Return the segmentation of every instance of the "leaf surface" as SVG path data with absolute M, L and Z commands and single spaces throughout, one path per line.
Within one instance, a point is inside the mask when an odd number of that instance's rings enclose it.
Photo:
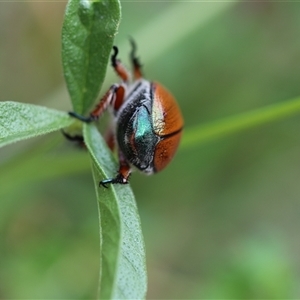
M 0 147 L 24 139 L 48 133 L 68 126 L 74 121 L 69 117 L 67 113 L 44 107 L 35 105 L 8 101 L 4 102 L 0 102 Z
M 120 3 L 116 0 L 100 0 L 96 1 L 82 0 L 70 0 L 67 5 L 62 31 L 62 59 L 65 78 L 73 106 L 74 110 L 80 114 L 85 114 L 93 105 L 96 100 L 104 79 L 110 53 L 112 48 L 114 37 L 118 29 L 120 18 Z
M 109 178 L 116 175 L 117 165 L 105 143 L 94 124 L 84 124 L 84 135 L 85 141 L 92 158 L 93 172 L 99 209 L 100 237 L 100 258 L 100 299 L 144 299 L 146 294 L 147 280 L 145 258 L 145 250 L 140 221 L 134 196 L 129 185 L 110 185 L 108 189 L 99 186 L 99 181 L 105 178 Z

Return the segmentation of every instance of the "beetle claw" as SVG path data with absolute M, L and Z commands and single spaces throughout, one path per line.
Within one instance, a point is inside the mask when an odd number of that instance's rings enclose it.
M 107 184 L 112 182 L 109 180 L 103 180 L 99 182 L 99 187 L 102 186 L 107 189 L 108 188 Z
M 82 135 L 71 135 L 64 130 L 65 129 L 61 129 L 61 131 L 65 138 L 71 141 L 75 141 L 77 142 L 84 143 L 84 140 Z
M 86 117 L 76 113 L 77 112 L 68 112 L 68 113 L 70 116 L 75 118 L 83 122 L 88 123 L 92 123 L 90 122 L 94 121 L 94 118 L 90 116 L 88 117 Z
M 105 188 L 108 188 L 107 184 L 128 184 L 128 181 L 123 175 L 119 174 L 114 178 L 111 178 L 103 180 L 99 182 L 99 187 L 102 186 Z
M 116 67 L 118 62 L 117 58 L 119 51 L 117 46 L 113 46 L 113 50 L 114 52 L 111 57 L 111 62 L 113 67 Z

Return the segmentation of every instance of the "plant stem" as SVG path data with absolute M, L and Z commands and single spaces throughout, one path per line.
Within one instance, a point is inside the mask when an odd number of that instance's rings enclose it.
M 219 120 L 210 122 L 205 124 L 201 124 L 188 129 L 184 134 L 184 136 L 181 147 L 183 149 L 188 149 L 193 146 L 197 146 L 203 143 L 217 139 L 233 133 L 237 133 L 247 129 L 272 122 L 278 121 L 283 119 L 300 113 L 300 97 L 275 104 L 269 105 L 264 107 Z

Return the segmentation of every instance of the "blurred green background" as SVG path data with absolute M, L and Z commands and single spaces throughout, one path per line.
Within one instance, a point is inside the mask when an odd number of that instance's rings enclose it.
M 299 199 L 300 191 L 300 122 L 297 116 L 249 130 L 202 145 L 182 146 L 171 165 L 160 174 L 150 177 L 135 173 L 131 179 L 141 217 L 146 246 L 149 283 L 148 299 L 244 298 L 249 299 L 300 298 L 300 203 Z M 122 1 L 123 16 L 116 43 L 120 48 L 123 63 L 128 64 L 128 36 L 134 36 L 139 46 L 139 54 L 147 77 L 164 83 L 176 96 L 183 112 L 186 132 L 192 126 L 287 100 L 300 95 L 300 7 L 299 3 L 253 2 L 236 3 L 180 2 L 132 2 Z M 64 140 L 59 132 L 17 143 L 0 150 L 0 298 L 94 298 L 96 294 L 99 262 L 97 209 L 88 155 Z M 40 104 L 53 108 L 67 110 L 71 109 L 63 78 L 60 53 L 60 37 L 65 2 L 0 2 L 0 99 Z M 110 68 L 103 92 L 116 78 Z M 64 157 L 75 157 L 69 166 L 63 165 Z M 176 25 L 168 26 L 170 18 L 174 18 L 174 11 L 178 20 Z M 185 26 L 190 28 L 182 34 L 181 28 Z M 195 15 L 199 14 L 199 22 L 195 22 Z M 207 16 L 206 22 L 200 21 Z

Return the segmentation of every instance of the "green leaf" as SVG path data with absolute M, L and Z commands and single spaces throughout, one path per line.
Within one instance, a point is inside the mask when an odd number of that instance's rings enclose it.
M 62 31 L 62 55 L 64 74 L 74 110 L 80 114 L 85 114 L 93 105 L 101 88 L 105 75 L 109 57 L 113 44 L 114 37 L 117 31 L 120 19 L 120 4 L 118 0 L 100 0 L 96 1 L 84 0 L 70 0 L 67 6 Z
M 44 107 L 35 105 L 8 101 L 4 102 L 0 102 L 0 147 L 20 140 L 48 133 L 68 126 L 74 122 L 68 115 L 67 113 Z
M 85 141 L 92 158 L 93 171 L 99 210 L 100 236 L 100 242 L 101 246 L 100 253 L 100 299 L 144 299 L 146 294 L 147 284 L 147 280 L 145 260 L 145 250 L 140 221 L 134 196 L 129 185 L 112 185 L 107 189 L 99 186 L 99 181 L 105 178 L 115 177 L 118 167 L 105 143 L 94 124 L 84 124 L 84 135 Z

